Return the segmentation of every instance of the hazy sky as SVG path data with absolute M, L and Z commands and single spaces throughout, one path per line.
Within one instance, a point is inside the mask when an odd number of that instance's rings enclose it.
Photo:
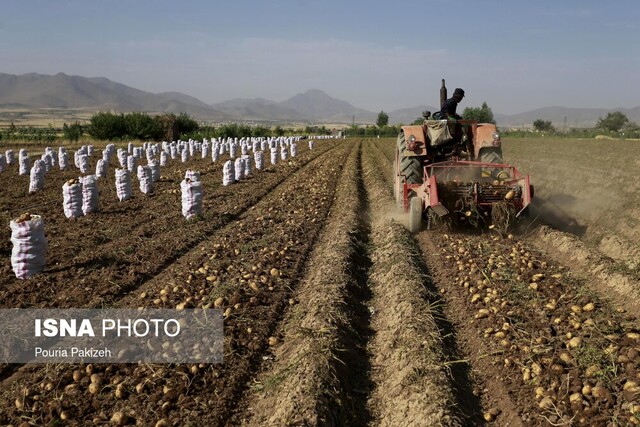
M 89 77 L 103 77 L 150 92 L 179 91 L 211 103 L 237 98 L 266 98 L 278 102 L 309 89 L 319 89 L 358 107 L 376 111 L 437 104 L 441 77 L 446 79 L 450 91 L 459 86 L 467 91 L 461 107 L 480 106 L 485 100 L 495 113 L 516 113 L 547 106 L 626 108 L 640 106 L 640 0 L 433 1 L 288 0 L 171 1 L 165 0 L 0 0 L 0 72 L 18 74 L 33 72 L 44 74 L 64 73 Z

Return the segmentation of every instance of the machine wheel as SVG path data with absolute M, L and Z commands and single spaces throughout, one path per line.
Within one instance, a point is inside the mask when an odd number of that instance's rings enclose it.
M 399 162 L 398 174 L 406 176 L 407 183 L 412 184 L 421 184 L 423 181 L 423 166 L 421 157 L 411 157 L 402 155 L 406 149 L 406 144 L 404 131 L 398 134 L 396 156 Z
M 422 226 L 423 207 L 421 198 L 417 197 L 414 197 L 410 199 L 408 230 L 412 233 L 416 233 L 419 232 Z
M 479 155 L 479 161 L 486 163 L 490 163 L 501 164 L 503 163 L 503 159 L 501 147 L 485 147 L 480 150 Z

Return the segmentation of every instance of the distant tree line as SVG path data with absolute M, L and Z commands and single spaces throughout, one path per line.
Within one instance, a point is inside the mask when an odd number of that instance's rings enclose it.
M 200 126 L 196 121 L 184 113 L 178 115 L 172 114 L 166 114 L 151 116 L 144 112 L 122 113 L 118 114 L 107 112 L 100 112 L 93 115 L 86 126 L 86 131 L 92 138 L 100 140 L 149 140 L 178 139 L 180 135 L 196 131 Z M 74 134 L 70 140 L 77 136 Z

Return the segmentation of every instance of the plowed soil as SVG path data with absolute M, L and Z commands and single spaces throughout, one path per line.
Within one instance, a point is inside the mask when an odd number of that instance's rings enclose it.
M 68 221 L 62 213 L 61 186 L 80 171 L 50 171 L 43 192 L 27 195 L 28 177 L 18 177 L 16 164 L 0 175 L 0 220 L 6 223 L 26 211 L 43 215 L 49 247 L 46 270 L 28 281 L 17 280 L 11 272 L 9 231 L 0 243 L 0 307 L 207 307 L 215 304 L 225 311 L 224 363 L 220 364 L 181 365 L 119 364 L 75 365 L 4 365 L 0 371 L 0 425 L 275 425 L 485 425 L 640 425 L 640 333 L 637 308 L 638 286 L 632 273 L 579 237 L 534 220 L 506 236 L 486 230 L 435 229 L 411 235 L 401 226 L 406 217 L 394 207 L 391 174 L 394 139 L 356 140 L 319 140 L 312 151 L 300 144 L 299 155 L 228 187 L 221 186 L 222 161 L 191 160 L 187 165 L 175 160 L 161 171 L 162 178 L 151 197 L 134 190 L 133 200 L 117 202 L 111 164 L 109 178 L 101 182 L 101 212 Z M 186 169 L 201 170 L 204 189 L 204 218 L 188 222 L 181 216 L 179 186 Z M 101 375 L 102 389 L 89 393 L 90 373 Z

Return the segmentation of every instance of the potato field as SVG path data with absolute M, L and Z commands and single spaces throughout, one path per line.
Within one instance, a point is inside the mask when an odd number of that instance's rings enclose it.
M 281 426 L 287 425 L 384 426 L 433 425 L 454 426 L 640 426 L 640 277 L 638 270 L 640 231 L 640 183 L 631 180 L 640 157 L 637 142 L 585 141 L 570 145 L 563 141 L 504 140 L 505 160 L 531 175 L 536 195 L 530 217 L 504 235 L 489 229 L 451 229 L 443 227 L 411 234 L 404 228 L 405 215 L 394 206 L 392 166 L 396 139 L 348 139 L 298 140 L 297 152 L 272 164 L 266 149 L 264 167 L 230 185 L 223 185 L 223 170 L 231 155 L 226 151 L 215 161 L 197 151 L 187 159 L 167 158 L 151 191 L 144 195 L 133 172 L 131 199 L 120 202 L 115 183 L 115 169 L 121 167 L 115 154 L 109 159 L 105 177 L 98 179 L 99 210 L 69 219 L 63 209 L 63 186 L 83 175 L 73 163 L 78 146 L 67 147 L 70 165 L 64 170 L 54 166 L 46 174 L 43 188 L 30 194 L 30 176 L 18 174 L 18 146 L 12 147 L 17 160 L 0 171 L 0 220 L 4 225 L 0 248 L 0 308 L 220 308 L 224 313 L 224 363 L 216 364 L 0 364 L 0 425 Z M 43 217 L 48 246 L 45 269 L 28 280 L 19 280 L 12 270 L 9 222 L 27 212 Z M 181 185 L 188 171 L 197 171 L 202 188 L 201 212 L 187 220 L 183 214 Z M 105 146 L 96 144 L 93 155 L 87 156 L 92 174 Z M 40 158 L 43 147 L 26 147 L 33 159 Z

